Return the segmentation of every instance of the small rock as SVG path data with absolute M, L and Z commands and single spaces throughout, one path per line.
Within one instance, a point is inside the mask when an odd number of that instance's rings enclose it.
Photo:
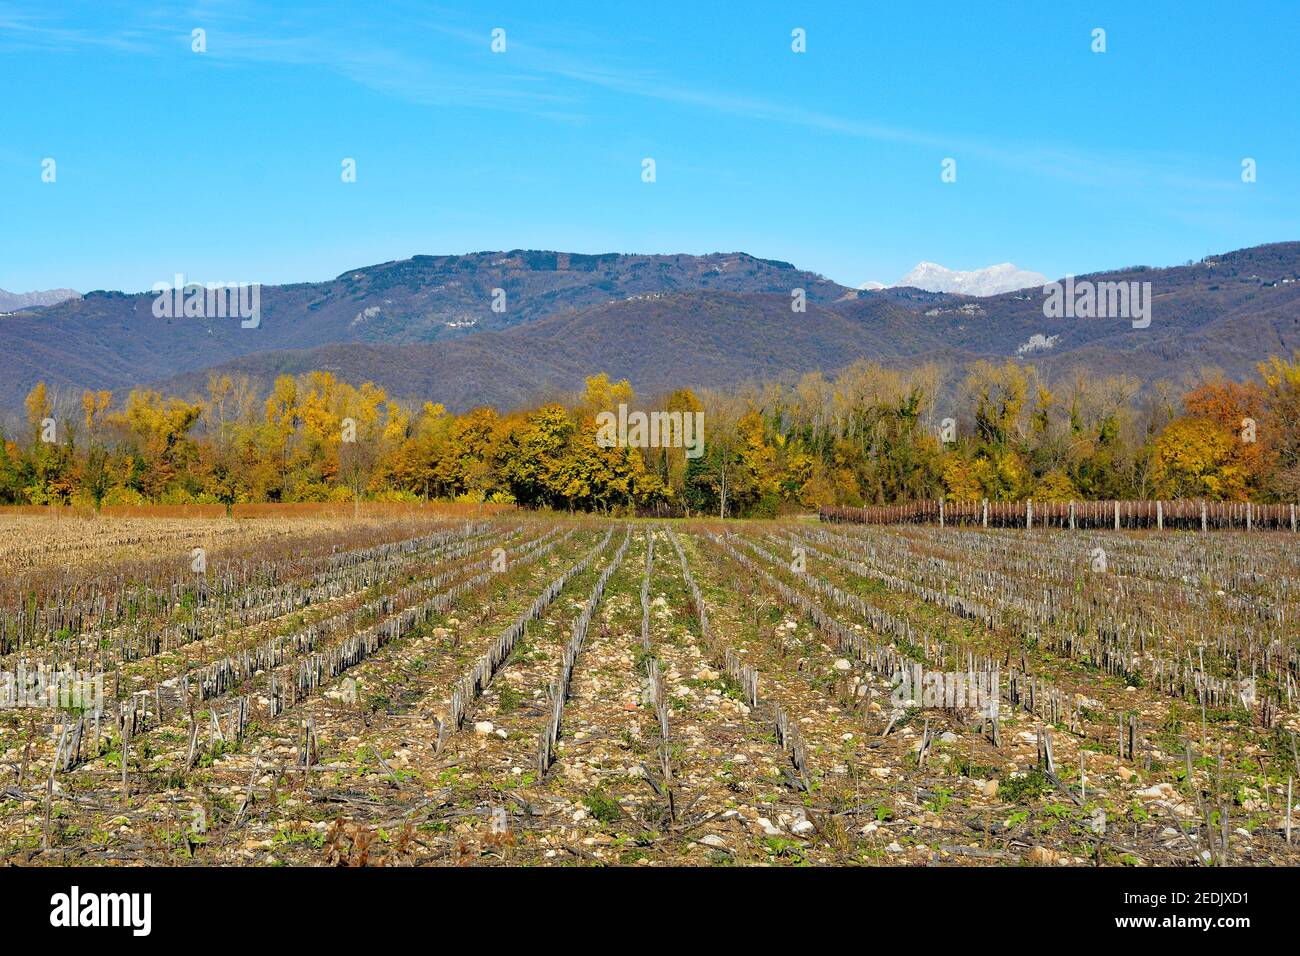
M 1026 859 L 1031 865 L 1048 866 L 1054 865 L 1062 858 L 1061 855 L 1043 846 L 1034 846 L 1027 855 Z
M 484 736 L 492 734 L 495 728 L 492 722 L 488 721 L 479 721 L 475 723 L 474 728 L 476 734 Z
M 815 827 L 811 822 L 806 819 L 801 819 L 792 823 L 790 827 L 790 831 L 795 834 L 801 836 L 807 836 L 815 832 Z
M 1173 801 L 1181 799 L 1171 783 L 1161 783 L 1136 791 L 1135 796 L 1146 801 L 1160 800 Z

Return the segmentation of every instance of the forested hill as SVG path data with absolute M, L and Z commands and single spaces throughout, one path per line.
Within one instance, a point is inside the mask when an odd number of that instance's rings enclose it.
M 151 294 L 92 293 L 81 299 L 0 318 L 0 409 L 15 411 L 37 380 L 57 393 L 156 385 L 181 394 L 201 392 L 211 371 L 248 373 L 263 389 L 280 373 L 325 368 L 350 381 L 374 381 L 394 396 L 437 400 L 456 410 L 484 403 L 510 407 L 576 388 L 594 370 L 628 378 L 642 394 L 679 386 L 718 386 L 834 370 L 864 358 L 903 368 L 933 362 L 957 372 L 976 358 L 1018 358 L 1036 365 L 1049 378 L 1100 370 L 1129 373 L 1145 386 L 1164 379 L 1177 383 L 1208 365 L 1237 378 L 1249 376 L 1260 359 L 1300 348 L 1300 243 L 1279 243 L 1228 253 L 1174 268 L 1137 267 L 1076 278 L 1078 282 L 1151 283 L 1152 322 L 1142 329 L 1123 318 L 1044 317 L 1044 291 L 1034 288 L 981 299 L 902 288 L 859 293 L 782 262 L 738 254 L 646 256 L 515 252 L 414 258 L 347 272 L 331 282 L 265 287 L 257 328 L 242 328 L 238 319 L 156 318 Z M 808 300 L 804 312 L 791 307 L 800 288 Z

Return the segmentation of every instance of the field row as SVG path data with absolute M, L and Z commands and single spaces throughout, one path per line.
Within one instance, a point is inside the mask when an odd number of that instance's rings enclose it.
M 106 675 L 103 711 L 0 711 L 0 767 L 7 768 L 0 853 L 15 863 L 372 864 L 538 864 L 1199 865 L 1296 863 L 1297 700 L 1296 557 L 1285 546 L 1239 535 L 824 525 L 799 521 L 746 523 L 612 522 L 506 515 L 382 529 L 326 551 L 309 530 L 279 573 L 232 575 L 218 599 L 156 603 L 137 616 L 26 642 L 4 660 L 51 668 L 90 664 Z M 132 581 L 125 565 L 101 576 L 130 591 L 162 581 Z

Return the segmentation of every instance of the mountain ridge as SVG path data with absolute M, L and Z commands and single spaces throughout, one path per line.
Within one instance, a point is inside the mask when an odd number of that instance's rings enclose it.
M 1144 267 L 1080 277 L 1076 281 L 1152 281 L 1157 304 L 1151 328 L 1135 330 L 1128 320 L 1045 319 L 1041 290 L 1023 290 L 980 300 L 901 287 L 808 306 L 806 313 L 792 313 L 785 295 L 685 292 L 614 303 L 550 318 L 501 332 L 407 348 L 379 346 L 360 354 L 341 347 L 276 354 L 274 363 L 255 355 L 216 370 L 250 375 L 265 387 L 276 373 L 328 369 L 351 381 L 372 380 L 403 398 L 430 398 L 458 411 L 480 403 L 514 408 L 535 402 L 542 395 L 579 390 L 584 376 L 600 371 L 629 379 L 639 393 L 656 394 L 678 387 L 722 386 L 757 380 L 789 379 L 812 370 L 831 372 L 860 358 L 903 367 L 931 363 L 946 371 L 948 389 L 954 388 L 964 365 L 977 359 L 1031 361 L 1048 376 L 1128 374 L 1142 387 L 1161 379 L 1176 381 L 1215 363 L 1234 378 L 1251 375 L 1258 360 L 1300 348 L 1300 283 L 1263 278 L 1258 272 L 1271 255 L 1268 251 L 1238 259 L 1226 255 L 1216 264 L 1154 270 Z M 165 382 L 167 388 L 183 393 L 201 394 L 206 378 L 198 372 Z M 1299 242 L 1273 261 L 1273 267 L 1300 273 Z M 1037 337 L 1049 345 L 1026 352 L 1022 348 Z
M 12 293 L 0 288 L 0 314 L 10 313 L 32 308 L 37 308 L 55 305 L 80 296 L 82 294 L 72 289 L 64 289 L 41 290 L 22 293 Z
M 1300 346 L 1300 243 L 1278 243 L 1212 256 L 1198 263 L 1159 269 L 1141 266 L 1076 277 L 1076 281 L 1152 281 L 1156 311 L 1151 329 L 1134 331 L 1126 321 L 1046 319 L 1041 291 L 1032 288 L 980 298 L 900 286 L 871 291 L 852 290 L 787 263 L 734 253 L 705 256 L 585 256 L 523 251 L 406 259 L 350 270 L 332 281 L 265 288 L 259 328 L 242 330 L 236 320 L 156 319 L 151 295 L 99 292 L 57 306 L 6 316 L 0 326 L 0 407 L 17 410 L 30 385 L 43 379 L 56 391 L 157 385 L 186 394 L 201 394 L 210 371 L 248 374 L 264 387 L 280 372 L 328 368 L 353 381 L 375 381 L 397 397 L 428 398 L 458 409 L 487 402 L 511 406 L 579 386 L 582 376 L 600 371 L 631 379 L 638 390 L 715 385 L 833 370 L 860 358 L 901 365 L 934 362 L 952 369 L 977 359 L 1025 358 L 1054 375 L 1083 370 L 1125 371 L 1147 384 L 1210 364 L 1240 376 L 1266 355 Z M 483 321 L 458 329 L 435 328 L 462 313 Z M 490 311 L 493 288 L 505 289 L 507 312 Z M 799 313 L 791 291 L 805 288 L 807 310 Z
M 1043 274 L 1021 269 L 1009 262 L 993 265 L 982 269 L 967 271 L 952 270 L 932 262 L 922 261 L 893 285 L 897 287 L 913 287 L 928 291 L 961 294 L 976 297 L 986 297 L 1036 286 L 1041 287 L 1050 280 Z

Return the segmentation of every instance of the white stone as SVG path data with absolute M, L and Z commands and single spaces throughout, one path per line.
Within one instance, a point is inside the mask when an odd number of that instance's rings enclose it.
M 1172 784 L 1166 782 L 1154 785 L 1144 789 L 1137 790 L 1134 795 L 1143 800 L 1177 800 L 1181 799 Z

